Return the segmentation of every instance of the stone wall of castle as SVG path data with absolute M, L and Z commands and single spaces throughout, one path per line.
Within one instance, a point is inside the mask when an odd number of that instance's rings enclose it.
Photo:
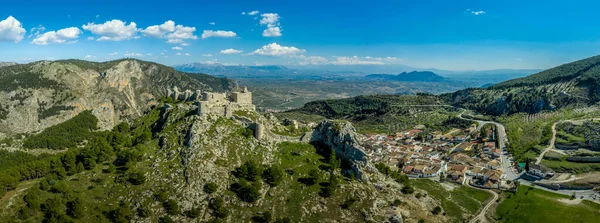
M 228 117 L 232 116 L 235 111 L 256 111 L 255 107 L 252 103 L 252 93 L 245 88 L 240 91 L 232 92 L 231 94 L 211 92 L 191 91 L 189 90 L 181 91 L 176 87 L 172 89 L 167 89 L 167 96 L 180 101 L 193 101 L 198 108 L 197 114 L 200 116 L 213 115 L 220 115 Z

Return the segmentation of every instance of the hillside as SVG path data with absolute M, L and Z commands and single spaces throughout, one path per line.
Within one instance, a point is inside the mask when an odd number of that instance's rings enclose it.
M 451 128 L 454 126 L 467 126 L 471 124 L 470 122 L 464 122 L 454 117 L 459 114 L 459 110 L 451 106 L 444 104 L 443 100 L 438 96 L 427 94 L 419 94 L 415 95 L 377 95 L 361 96 L 343 99 L 314 101 L 306 104 L 301 108 L 277 114 L 277 116 L 293 118 L 310 121 L 319 120 L 319 118 L 340 119 L 348 120 L 354 123 L 360 131 L 375 132 L 385 132 L 405 130 L 412 128 L 416 125 L 423 125 L 434 128 Z
M 0 186 L 10 189 L 0 203 L 0 219 L 9 219 L 16 222 L 228 222 L 358 222 L 416 222 L 421 219 L 431 222 L 449 222 L 449 217 L 430 213 L 433 208 L 442 204 L 431 197 L 415 197 L 407 179 L 396 172 L 394 176 L 385 176 L 360 158 L 360 153 L 354 146 L 356 138 L 352 125 L 342 122 L 322 122 L 313 130 L 309 130 L 301 137 L 273 117 L 250 113 L 240 114 L 230 119 L 216 116 L 202 117 L 192 115 L 194 106 L 182 103 L 157 106 L 147 114 L 135 120 L 131 126 L 122 123 L 110 131 L 98 132 L 84 148 L 72 148 L 67 152 L 48 157 L 37 158 L 21 153 L 11 157 L 24 162 L 9 169 L 0 169 Z M 264 124 L 265 137 L 257 139 L 247 122 L 259 122 Z M 360 175 L 356 178 L 351 169 L 360 163 Z
M 385 74 L 371 74 L 364 77 L 368 79 L 385 80 L 395 81 L 416 82 L 437 82 L 446 81 L 447 79 L 432 72 L 428 71 L 414 71 L 410 72 L 403 72 L 397 75 Z
M 477 111 L 485 114 L 494 115 L 511 114 L 520 112 L 533 113 L 537 113 L 546 110 L 554 110 L 567 107 L 587 106 L 600 102 L 600 56 L 596 56 L 563 65 L 525 77 L 511 80 L 500 83 L 484 89 L 467 89 L 444 95 L 443 96 L 448 103 Z
M 8 66 L 15 65 L 18 63 L 10 62 L 0 62 L 0 67 Z
M 130 59 L 125 59 L 100 63 L 77 60 L 43 61 L 4 67 L 0 68 L 0 137 L 4 134 L 28 133 L 42 130 L 52 125 L 64 122 L 84 110 L 90 110 L 99 118 L 99 125 L 101 129 L 109 129 L 121 121 L 131 120 L 145 113 L 151 106 L 155 105 L 158 98 L 164 97 L 167 88 L 176 86 L 182 89 L 220 91 L 226 91 L 235 87 L 236 83 L 231 80 L 200 74 L 191 74 L 179 72 L 169 67 L 154 63 Z

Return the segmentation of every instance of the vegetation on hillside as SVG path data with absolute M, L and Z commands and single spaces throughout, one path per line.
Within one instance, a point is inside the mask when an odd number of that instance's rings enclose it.
M 424 125 L 426 128 L 436 130 L 446 130 L 457 127 L 466 127 L 471 126 L 472 122 L 456 118 L 459 113 L 457 108 L 446 105 L 441 102 L 439 97 L 427 94 L 419 94 L 415 96 L 407 95 L 381 95 L 359 96 L 354 98 L 331 100 L 318 101 L 307 103 L 304 107 L 287 112 L 277 114 L 277 116 L 306 121 L 303 118 L 310 120 L 318 120 L 318 117 L 324 117 L 330 119 L 343 119 L 351 121 L 357 128 L 360 132 L 383 132 L 388 133 L 410 129 L 417 125 Z
M 98 119 L 89 111 L 83 111 L 76 116 L 69 120 L 54 126 L 49 127 L 40 133 L 27 138 L 24 142 L 23 146 L 26 148 L 43 148 L 57 150 L 69 148 L 74 148 L 85 140 L 92 138 L 92 131 L 97 128 Z

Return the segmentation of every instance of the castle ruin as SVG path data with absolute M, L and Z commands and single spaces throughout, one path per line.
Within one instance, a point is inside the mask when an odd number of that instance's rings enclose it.
M 197 90 L 193 92 L 188 90 L 182 92 L 176 87 L 172 89 L 167 89 L 167 95 L 174 99 L 184 101 L 192 101 L 198 108 L 197 115 L 201 116 L 212 115 L 222 115 L 228 117 L 232 116 L 233 112 L 240 111 L 250 111 L 254 112 L 256 110 L 255 105 L 252 104 L 252 93 L 248 91 L 245 86 L 241 91 L 235 91 L 228 95 L 227 93 L 203 92 Z

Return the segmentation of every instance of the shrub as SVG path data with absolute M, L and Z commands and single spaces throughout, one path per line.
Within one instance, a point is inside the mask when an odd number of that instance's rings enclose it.
M 204 192 L 209 193 L 207 194 L 211 194 L 217 191 L 218 190 L 218 186 L 217 184 L 213 182 L 208 182 L 210 183 L 205 184 L 203 188 Z
M 259 223 L 269 223 L 271 222 L 272 216 L 270 212 L 268 211 L 264 211 L 266 212 L 258 213 L 250 219 L 254 222 Z
M 280 167 L 276 165 L 272 165 L 264 170 L 263 174 L 263 178 L 267 184 L 271 185 L 270 186 L 274 187 L 280 184 L 283 179 L 283 172 L 281 168 Z
M 188 211 L 186 211 L 186 216 L 190 218 L 194 219 L 200 216 L 201 212 L 202 211 L 198 208 L 193 208 Z
M 240 179 L 244 179 L 250 181 L 256 181 L 260 179 L 262 171 L 262 167 L 255 161 L 251 160 L 246 162 L 239 167 L 234 171 L 234 175 L 238 178 Z
M 441 207 L 437 206 L 433 209 L 432 214 L 437 215 L 440 213 L 441 213 L 442 210 Z
M 165 202 L 163 202 L 163 206 L 168 214 L 171 215 L 178 215 L 180 211 L 180 209 L 179 205 L 177 201 L 171 199 Z
M 228 216 L 229 215 L 229 211 L 225 207 L 223 199 L 219 197 L 217 197 L 212 200 L 209 207 L 213 210 L 213 213 L 215 217 L 220 218 L 224 218 Z
M 128 178 L 127 181 L 134 185 L 139 185 L 145 183 L 146 179 L 144 173 L 138 172 L 133 172 L 128 174 Z
M 243 201 L 251 203 L 256 201 L 260 198 L 260 194 L 259 191 L 261 187 L 260 182 L 257 181 L 252 183 L 245 180 L 240 180 L 240 182 L 236 183 L 231 186 L 232 191 L 234 191 L 239 198 Z

